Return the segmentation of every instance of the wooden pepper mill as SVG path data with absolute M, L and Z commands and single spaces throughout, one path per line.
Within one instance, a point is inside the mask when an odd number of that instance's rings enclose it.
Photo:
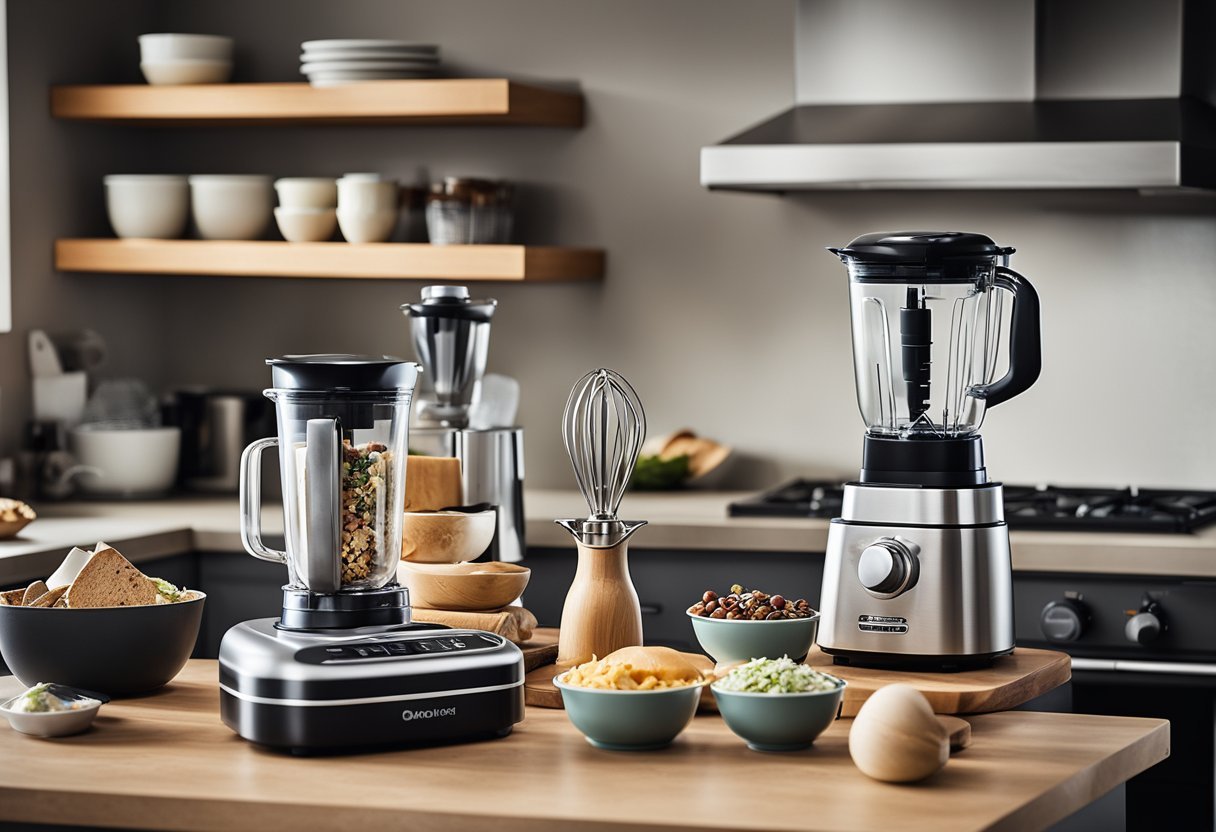
M 580 489 L 591 511 L 587 519 L 556 520 L 574 536 L 579 553 L 576 573 L 564 604 L 560 628 L 557 663 L 559 671 L 590 660 L 593 656 L 602 657 L 622 647 L 641 645 L 643 635 L 639 600 L 630 577 L 627 558 L 628 538 L 647 521 L 621 521 L 616 513 L 633 471 L 645 434 L 645 414 L 635 391 L 620 374 L 601 368 L 587 374 L 574 386 L 566 405 L 562 433 Z

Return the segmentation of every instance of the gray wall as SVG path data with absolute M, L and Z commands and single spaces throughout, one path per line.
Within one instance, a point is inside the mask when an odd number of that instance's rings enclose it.
M 485 174 L 528 182 L 522 232 L 529 241 L 603 246 L 609 271 L 602 285 L 480 286 L 501 301 L 492 341 L 491 369 L 521 378 L 529 480 L 539 486 L 572 485 L 558 433 L 561 406 L 571 383 L 585 370 L 603 364 L 624 372 L 643 395 L 654 434 L 688 425 L 739 450 L 738 483 L 755 487 L 795 474 L 846 474 L 857 467 L 862 425 L 854 403 L 843 270 L 822 248 L 870 230 L 900 227 L 959 227 L 983 231 L 1020 250 L 1013 265 L 1036 281 L 1043 299 L 1046 365 L 1040 383 L 1024 396 L 992 411 L 985 428 L 991 471 L 1005 480 L 1216 486 L 1216 441 L 1208 425 L 1216 400 L 1216 200 L 1063 193 L 833 194 L 785 197 L 707 193 L 698 186 L 697 150 L 787 106 L 794 98 L 793 2 L 454 0 L 443 2 L 216 1 L 157 5 L 147 22 L 139 5 L 120 23 L 81 22 L 65 33 L 58 12 L 13 11 L 14 39 L 40 39 L 12 52 L 16 331 L 63 321 L 91 323 L 116 343 L 113 371 L 146 373 L 155 383 L 265 384 L 264 356 L 287 351 L 409 351 L 398 305 L 417 296 L 418 283 L 400 282 L 53 276 L 49 263 L 49 241 L 58 234 L 105 233 L 97 177 L 106 170 L 227 171 L 301 175 L 377 169 L 412 180 L 419 172 Z M 436 42 L 461 73 L 494 72 L 580 81 L 588 102 L 588 124 L 581 132 L 528 129 L 368 128 L 142 130 L 55 124 L 44 118 L 45 85 L 52 79 L 109 81 L 131 75 L 114 44 L 82 48 L 101 37 L 127 38 L 145 25 L 163 30 L 224 32 L 238 36 L 241 80 L 293 79 L 300 40 L 332 36 L 392 36 Z M 0 385 L 4 385 L 5 438 L 12 442 L 11 389 L 20 386 L 25 342 L 0 335 Z

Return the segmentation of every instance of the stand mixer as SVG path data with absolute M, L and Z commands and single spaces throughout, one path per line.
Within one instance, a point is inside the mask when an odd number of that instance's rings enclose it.
M 418 410 L 419 427 L 411 435 L 415 448 L 429 455 L 455 457 L 461 461 L 463 505 L 488 503 L 496 509 L 497 528 L 489 552 L 491 560 L 521 562 L 525 553 L 523 490 L 523 430 L 513 426 L 470 427 L 470 409 L 479 400 L 481 381 L 486 369 L 491 321 L 498 303 L 495 299 L 472 300 L 466 286 L 427 286 L 422 289 L 421 302 L 402 305 L 401 310 L 410 320 L 411 338 L 418 361 L 423 367 L 424 388 L 420 391 Z
M 401 551 L 410 407 L 418 366 L 396 358 L 341 355 L 307 355 L 270 359 L 273 387 L 264 394 L 276 404 L 278 436 L 254 441 L 242 455 L 240 493 L 242 542 L 251 556 L 288 566 L 280 618 L 246 621 L 228 630 L 219 651 L 222 720 L 241 736 L 255 743 L 302 752 L 343 750 L 385 745 L 445 742 L 507 735 L 523 716 L 523 658 L 519 648 L 495 634 L 411 622 L 408 591 L 395 582 Z M 268 547 L 261 534 L 261 453 L 274 445 L 279 449 L 286 541 L 285 552 Z
M 831 521 L 825 561 L 818 645 L 838 663 L 950 670 L 985 665 L 1014 649 L 1010 548 L 1000 483 L 988 481 L 979 430 L 985 410 L 1024 392 L 1038 379 L 1041 361 L 1038 296 L 1030 282 L 1007 267 L 1013 251 L 980 234 L 957 232 L 893 232 L 861 235 L 843 248 L 829 248 L 848 266 L 855 375 L 859 405 L 866 425 L 860 481 L 845 485 L 841 516 Z M 1005 327 L 1002 305 L 1006 294 L 1014 300 L 1008 319 L 1008 368 L 1001 378 L 996 377 Z

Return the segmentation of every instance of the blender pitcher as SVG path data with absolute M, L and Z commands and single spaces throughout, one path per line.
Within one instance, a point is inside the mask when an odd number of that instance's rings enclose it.
M 901 232 L 863 234 L 842 248 L 830 248 L 846 265 L 849 272 L 853 350 L 858 403 L 870 436 L 896 438 L 962 438 L 978 432 L 986 409 L 1026 391 L 1038 377 L 1041 366 L 1038 297 L 1030 282 L 1007 267 L 1013 248 L 1001 247 L 983 234 L 956 232 Z M 1001 333 L 1008 331 L 1007 370 L 1001 378 L 995 378 L 1003 349 Z M 1004 292 L 1014 300 L 1006 325 L 1003 314 Z
M 401 553 L 410 406 L 419 366 L 396 358 L 342 355 L 305 355 L 268 359 L 274 386 L 263 393 L 276 404 L 278 435 L 251 443 L 242 455 L 240 496 L 242 542 L 251 556 L 288 565 L 289 583 L 284 589 L 284 626 L 352 626 L 362 609 L 405 607 L 392 591 L 378 598 L 376 592 L 388 588 L 400 593 L 394 582 Z M 278 445 L 287 551 L 273 550 L 261 540 L 260 457 L 265 448 Z M 384 623 L 373 613 L 365 623 Z

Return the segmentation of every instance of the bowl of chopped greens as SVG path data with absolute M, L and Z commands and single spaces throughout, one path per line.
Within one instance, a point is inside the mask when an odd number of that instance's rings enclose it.
M 796 662 L 786 656 L 778 659 L 758 658 L 736 667 L 710 686 L 726 726 L 756 751 L 793 751 L 807 748 L 837 717 L 846 684 L 844 680 Z

